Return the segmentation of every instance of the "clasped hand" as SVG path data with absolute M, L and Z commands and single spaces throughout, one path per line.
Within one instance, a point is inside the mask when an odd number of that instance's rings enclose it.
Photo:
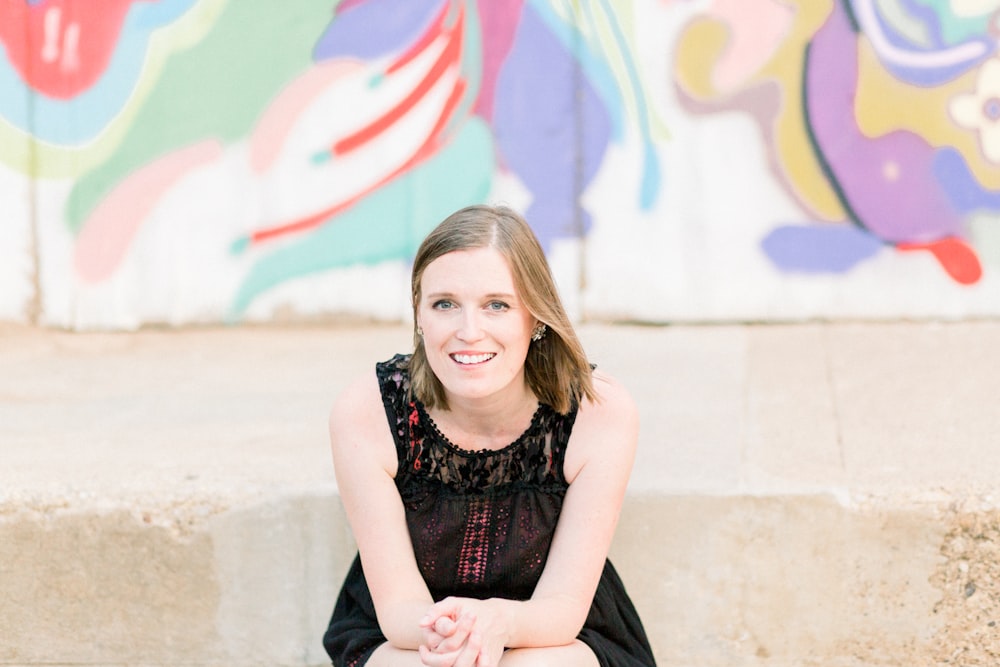
M 499 615 L 488 601 L 465 598 L 449 597 L 433 605 L 420 624 L 424 638 L 419 650 L 422 663 L 429 667 L 496 667 L 504 651 L 505 635 Z

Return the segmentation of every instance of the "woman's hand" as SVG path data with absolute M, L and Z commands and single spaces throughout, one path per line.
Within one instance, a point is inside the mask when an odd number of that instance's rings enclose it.
M 473 667 L 478 659 L 478 645 L 470 641 L 475 620 L 474 616 L 467 613 L 463 614 L 457 609 L 441 615 L 435 615 L 433 611 L 423 618 L 420 624 L 424 639 L 419 647 L 422 663 L 431 667 Z
M 505 622 L 501 611 L 493 601 L 465 598 L 449 597 L 435 604 L 421 623 L 425 639 L 419 650 L 423 662 L 430 667 L 496 667 L 504 651 L 506 635 Z

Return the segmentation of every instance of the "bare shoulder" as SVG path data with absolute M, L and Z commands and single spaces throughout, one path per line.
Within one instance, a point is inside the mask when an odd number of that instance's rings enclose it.
M 339 425 L 356 423 L 358 416 L 376 412 L 383 413 L 381 394 L 376 374 L 372 371 L 361 375 L 353 379 L 336 397 L 331 408 L 330 415 L 331 427 L 335 421 Z
M 568 480 L 572 481 L 580 470 L 592 461 L 609 471 L 618 469 L 626 477 L 633 461 L 637 445 L 639 426 L 638 410 L 630 393 L 621 383 L 609 375 L 595 371 L 593 381 L 597 400 L 585 400 L 581 403 L 573 429 L 567 452 L 564 470 Z
M 395 461 L 394 447 L 376 374 L 373 370 L 352 380 L 335 399 L 329 412 L 329 434 L 335 462 L 349 454 L 352 458 L 362 453 L 366 459 L 377 461 L 383 469 L 394 469 Z
M 597 400 L 585 400 L 581 403 L 577 419 L 578 425 L 582 419 L 584 423 L 607 424 L 611 422 L 623 423 L 622 421 L 630 422 L 638 419 L 638 414 L 635 402 L 626 387 L 613 377 L 605 373 L 595 370 L 593 376 L 593 385 Z

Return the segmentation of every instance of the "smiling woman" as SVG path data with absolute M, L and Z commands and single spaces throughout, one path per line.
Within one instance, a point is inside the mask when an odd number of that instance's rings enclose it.
M 381 363 L 336 400 L 330 416 L 330 434 L 338 485 L 359 549 L 335 607 L 323 642 L 335 665 L 427 665 L 433 667 L 543 665 L 654 665 L 654 660 L 641 623 L 607 555 L 632 465 L 638 434 L 637 412 L 628 393 L 611 378 L 592 370 L 559 298 L 542 249 L 527 223 L 508 208 L 477 206 L 459 210 L 430 233 L 417 252 L 413 267 L 414 351 Z

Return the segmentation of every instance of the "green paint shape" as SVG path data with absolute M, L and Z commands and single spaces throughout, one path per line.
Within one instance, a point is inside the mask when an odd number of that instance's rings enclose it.
M 312 65 L 312 49 L 332 17 L 335 0 L 287 0 L 279 5 L 238 1 L 230 2 L 210 33 L 192 49 L 174 54 L 165 66 L 158 84 L 134 119 L 118 150 L 105 162 L 79 179 L 67 202 L 67 222 L 74 232 L 101 200 L 131 172 L 167 153 L 212 138 L 228 143 L 241 139 L 250 133 L 264 110 L 286 83 Z
M 229 319 L 237 320 L 260 294 L 288 280 L 332 269 L 361 264 L 373 265 L 386 261 L 411 258 L 426 234 L 456 209 L 484 201 L 491 188 L 494 159 L 492 137 L 489 130 L 481 120 L 474 118 L 467 121 L 459 133 L 437 156 L 368 197 L 346 212 L 327 221 L 313 233 L 264 257 L 253 266 L 234 298 Z
M 950 7 L 950 0 L 917 0 L 917 3 L 929 7 L 940 24 L 939 29 L 947 45 L 955 45 L 972 38 L 988 35 L 990 23 L 993 16 L 993 11 L 983 11 L 980 15 L 970 16 L 961 16 Z
M 462 50 L 460 67 L 468 86 L 461 101 L 447 127 L 448 132 L 453 130 L 457 124 L 470 114 L 477 100 L 482 84 L 483 60 L 482 24 L 478 14 L 478 8 L 475 2 L 467 2 L 465 8 L 467 15 L 465 21 L 465 30 L 463 36 L 464 45 Z

